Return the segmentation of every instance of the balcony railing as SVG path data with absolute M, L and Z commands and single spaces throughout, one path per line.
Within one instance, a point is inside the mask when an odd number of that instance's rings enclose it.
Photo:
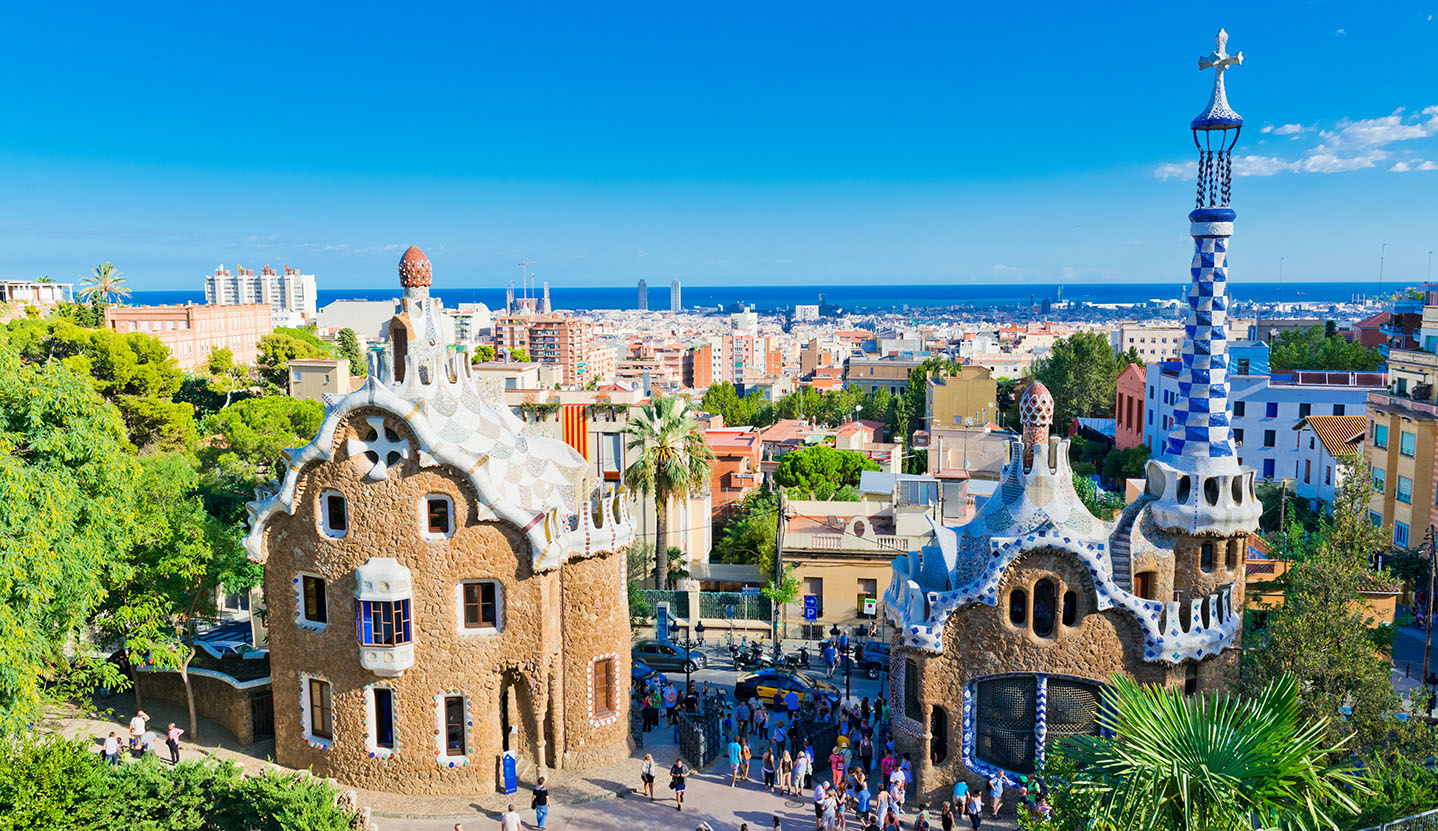
M 862 537 L 838 530 L 831 532 L 805 533 L 791 532 L 784 534 L 784 547 L 786 551 L 798 550 L 825 551 L 859 554 L 886 553 L 901 553 L 919 549 L 930 540 L 926 537 L 921 537 L 879 534 Z

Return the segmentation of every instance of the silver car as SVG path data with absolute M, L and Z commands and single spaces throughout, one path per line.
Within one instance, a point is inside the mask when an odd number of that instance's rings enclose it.
M 703 668 L 707 665 L 706 655 L 696 650 L 687 651 L 671 642 L 655 640 L 643 640 L 635 643 L 632 648 L 632 658 L 637 662 L 642 662 L 652 668 L 691 672 Z

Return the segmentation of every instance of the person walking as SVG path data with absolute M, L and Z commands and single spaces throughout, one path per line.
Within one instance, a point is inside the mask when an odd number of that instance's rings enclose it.
M 536 820 L 537 828 L 544 829 L 549 809 L 549 794 L 546 784 L 546 778 L 542 776 L 538 780 L 537 784 L 532 790 L 531 808 L 536 812 Z
M 729 742 L 727 748 L 729 760 L 731 767 L 731 788 L 736 787 L 739 779 L 742 762 L 743 749 L 741 744 L 736 737 Z
M 654 802 L 655 765 L 652 754 L 646 754 L 641 763 L 641 781 L 643 785 L 643 792 L 648 796 L 650 801 Z
M 786 795 L 790 794 L 792 789 L 794 763 L 790 753 L 786 750 L 782 755 L 779 761 L 779 790 L 781 794 Z
M 859 764 L 866 775 L 872 770 L 872 766 L 874 753 L 874 745 L 871 736 L 867 733 L 862 734 L 858 744 L 858 752 Z
M 506 811 L 500 818 L 500 827 L 501 831 L 521 831 L 522 827 L 521 818 L 515 809 L 513 804 L 509 804 Z
M 942 831 L 953 831 L 955 822 L 955 813 L 953 803 L 946 801 L 943 804 L 940 814 L 940 824 Z
M 776 764 L 772 750 L 765 752 L 762 763 L 762 774 L 766 792 L 773 792 L 775 784 L 776 770 Z
M 119 765 L 120 743 L 115 731 L 111 731 L 105 741 L 103 747 L 103 751 L 106 762 L 111 765 Z
M 748 773 L 752 755 L 747 740 L 741 740 L 741 761 L 740 776 L 745 782 L 749 781 Z
M 832 776 L 832 782 L 839 783 L 843 781 L 845 770 L 843 754 L 840 748 L 836 745 L 831 751 L 829 758 Z
M 991 816 L 996 818 L 1002 805 L 1005 780 L 1004 774 L 999 774 L 989 779 L 988 784 L 988 792 L 991 803 Z
M 827 642 L 822 654 L 826 665 L 826 677 L 833 678 L 837 664 L 837 651 L 832 641 Z
M 771 734 L 771 743 L 770 748 L 771 752 L 778 753 L 784 752 L 786 743 L 788 739 L 788 732 L 783 718 L 776 718 L 774 727 Z
M 180 750 L 179 739 L 184 731 L 176 726 L 174 723 L 169 723 L 166 733 L 166 743 L 170 751 L 170 761 L 172 765 L 177 765 L 179 760 L 179 754 Z
M 677 811 L 682 811 L 682 803 L 686 785 L 686 781 L 689 771 L 681 758 L 676 759 L 669 772 L 671 777 L 670 787 L 675 793 Z
M 797 716 L 800 705 L 800 697 L 797 691 L 791 689 L 786 692 L 784 699 L 784 703 L 790 722 L 794 722 Z
M 968 796 L 966 803 L 965 813 L 969 818 L 971 822 L 973 831 L 978 831 L 982 822 L 983 812 L 982 802 L 978 792 L 976 791 Z

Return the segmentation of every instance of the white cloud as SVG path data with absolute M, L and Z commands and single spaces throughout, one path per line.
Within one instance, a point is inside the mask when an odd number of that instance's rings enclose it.
M 1319 153 L 1380 147 L 1396 142 L 1427 137 L 1438 133 L 1438 113 L 1433 113 L 1431 118 L 1425 122 L 1403 116 L 1404 109 L 1400 108 L 1388 116 L 1370 119 L 1340 121 L 1335 130 L 1318 132 L 1322 142 L 1314 151 Z M 1428 107 L 1420 115 L 1427 115 L 1436 108 Z
M 1233 172 L 1239 176 L 1270 176 L 1283 172 L 1296 172 L 1298 163 L 1270 156 L 1246 155 L 1233 158 Z
M 1289 136 L 1301 134 L 1308 131 L 1313 128 L 1298 123 L 1282 124 L 1276 127 L 1268 126 L 1263 128 L 1262 132 L 1267 133 L 1271 133 L 1278 136 Z
M 1392 172 L 1434 171 L 1438 169 L 1438 164 L 1431 160 L 1421 160 L 1416 162 L 1402 161 L 1397 162 L 1388 169 Z
M 1025 269 L 1014 266 L 1002 264 L 996 264 L 991 268 L 995 273 L 1014 276 L 1021 276 L 1025 273 Z
M 1329 153 L 1313 153 L 1301 161 L 1301 172 L 1337 173 L 1374 167 L 1377 162 L 1382 161 L 1389 156 L 1385 151 L 1375 150 L 1368 153 L 1351 156 L 1340 156 Z
M 1345 29 L 1340 28 L 1336 30 L 1335 35 L 1340 37 L 1348 35 Z
M 1183 178 L 1196 175 L 1196 168 L 1194 163 L 1166 163 L 1158 165 L 1152 175 L 1161 180 L 1166 180 L 1172 178 Z

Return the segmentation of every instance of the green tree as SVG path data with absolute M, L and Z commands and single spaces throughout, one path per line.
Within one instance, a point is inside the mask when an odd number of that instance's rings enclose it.
M 1112 482 L 1121 483 L 1128 479 L 1144 477 L 1150 454 L 1146 445 L 1140 444 L 1130 448 L 1110 450 L 1103 458 L 1103 472 L 1106 479 Z
M 1074 471 L 1072 475 L 1073 486 L 1077 495 L 1085 506 L 1096 518 L 1106 521 L 1111 520 L 1116 513 L 1123 508 L 1124 503 L 1122 497 L 1116 494 L 1100 490 L 1094 482 L 1087 476 Z
M 783 456 L 773 475 L 776 483 L 782 487 L 795 489 L 806 494 L 824 493 L 828 494 L 845 485 L 857 487 L 862 471 L 880 471 L 879 465 L 861 453 L 818 445 L 793 450 Z
M 762 426 L 773 421 L 760 416 L 769 406 L 757 391 L 752 391 L 746 396 L 739 396 L 734 385 L 729 382 L 720 382 L 709 387 L 700 401 L 700 410 L 720 415 L 726 426 Z
M 336 336 L 334 350 L 337 357 L 346 359 L 349 363 L 349 372 L 352 377 L 363 377 L 367 375 L 368 367 L 364 352 L 361 348 L 356 334 L 352 328 L 346 327 L 339 330 Z
M 307 340 L 294 337 L 279 330 L 262 337 L 258 345 L 259 355 L 257 365 L 261 379 L 278 390 L 283 391 L 288 389 L 288 364 L 289 360 L 323 357 L 322 351 Z
M 177 671 L 186 692 L 190 735 L 197 738 L 199 729 L 189 671 L 199 621 L 214 619 L 216 590 L 243 591 L 259 584 L 260 568 L 245 557 L 238 526 L 224 524 L 207 513 L 198 493 L 199 479 L 194 460 L 176 453 L 145 458 L 139 484 L 136 524 L 139 538 L 129 552 L 123 579 L 117 579 L 98 622 L 103 630 L 122 640 L 128 653 L 157 668 Z
M 493 345 L 489 344 L 477 344 L 474 349 L 472 360 L 472 364 L 477 364 L 489 362 L 495 360 L 496 353 Z
M 251 383 L 249 368 L 244 364 L 235 362 L 233 352 L 227 347 L 219 347 L 212 349 L 204 366 L 210 378 L 208 389 L 215 394 L 225 396 L 221 409 L 230 406 L 234 393 L 250 387 Z
M 324 409 L 319 402 L 295 399 L 285 396 L 268 396 L 241 400 L 207 419 L 205 424 L 206 434 L 223 436 L 223 440 L 201 451 L 201 459 L 205 462 L 240 474 L 247 483 L 256 484 L 275 477 L 288 464 L 283 450 L 304 446 L 315 436 L 323 419 Z
M 1315 325 L 1307 329 L 1283 332 L 1270 344 L 1269 363 L 1271 372 L 1286 372 L 1308 370 L 1374 371 L 1382 364 L 1382 357 L 1377 350 L 1366 347 L 1358 342 L 1349 342 L 1334 331 L 1333 335 L 1326 337 L 1323 325 Z
M 624 430 L 633 460 L 624 473 L 625 486 L 655 500 L 656 520 L 656 551 L 667 552 L 667 508 L 671 501 L 687 502 L 689 495 L 707 484 L 713 456 L 693 415 L 689 399 L 677 396 L 653 398 L 632 415 Z M 654 569 L 655 588 L 667 588 L 667 563 L 656 553 Z
M 754 565 L 765 578 L 772 578 L 775 566 L 778 502 L 776 494 L 764 485 L 748 493 L 737 505 L 723 524 L 722 531 L 714 543 L 710 558 L 725 563 Z
M 1116 380 L 1122 367 L 1105 334 L 1095 332 L 1080 332 L 1056 342 L 1049 354 L 1033 364 L 1032 377 L 1043 383 L 1054 397 L 1055 404 L 1054 425 L 1066 425 L 1075 417 L 1100 416 L 1112 413 L 1116 396 Z
M 131 296 L 131 291 L 125 284 L 123 272 L 116 270 L 111 262 L 107 261 L 94 267 L 92 273 L 82 278 L 79 295 L 82 301 L 91 302 L 97 299 L 104 303 L 118 303 Z
M 131 441 L 143 450 L 190 449 L 196 438 L 193 406 L 173 399 L 182 386 L 183 376 L 166 346 L 153 336 L 137 332 L 123 334 L 106 329 L 87 329 L 63 318 L 47 320 L 18 320 L 10 322 L 5 337 L 24 361 L 41 362 L 57 358 L 74 371 L 90 376 L 95 389 L 121 409 Z
M 1306 719 L 1300 714 L 1299 685 L 1292 676 L 1281 676 L 1249 699 L 1211 694 L 1189 697 L 1174 688 L 1142 687 L 1126 676 L 1115 675 L 1103 692 L 1097 721 L 1115 737 L 1081 736 L 1071 740 L 1070 750 L 1078 767 L 1068 789 L 1090 799 L 1088 820 L 1095 831 L 1250 831 L 1255 828 L 1303 831 L 1338 828 L 1335 817 L 1357 813 L 1352 793 L 1366 790 L 1347 758 L 1331 764 L 1343 743 L 1330 743 L 1326 719 Z
M 761 588 L 761 594 L 771 601 L 775 617 L 775 646 L 777 654 L 782 638 L 785 610 L 788 605 L 796 601 L 800 594 L 799 579 L 795 576 L 796 566 L 792 564 L 785 566 L 782 575 L 775 575 L 767 586 Z
M 119 412 L 96 393 L 90 380 L 55 361 L 25 365 L 8 349 L 0 345 L 0 490 L 6 497 L 0 500 L 0 736 L 14 733 L 37 715 L 48 685 L 73 665 L 87 665 L 86 653 L 77 649 L 79 636 L 90 614 L 104 598 L 111 573 L 123 570 L 123 554 L 132 544 L 138 463 L 126 438 Z
M 1370 567 L 1370 558 L 1386 550 L 1386 531 L 1372 524 L 1368 516 L 1370 479 L 1367 462 L 1356 456 L 1345 459 L 1331 519 L 1313 532 L 1313 539 L 1304 544 L 1312 552 L 1288 568 L 1282 607 L 1270 612 L 1266 629 L 1249 640 L 1240 678 L 1243 689 L 1255 692 L 1287 672 L 1295 676 L 1302 688 L 1302 715 L 1309 720 L 1327 716 L 1347 705 L 1352 713 L 1343 725 L 1333 724 L 1333 730 L 1353 731 L 1357 737 L 1352 749 L 1362 758 L 1391 759 L 1396 753 L 1422 757 L 1433 751 L 1431 735 L 1391 717 L 1403 707 L 1390 682 L 1391 665 L 1376 644 L 1376 622 L 1369 617 L 1360 591 L 1389 583 L 1392 578 Z
M 514 362 L 523 363 L 528 363 L 532 362 L 527 349 L 523 347 L 516 347 L 509 350 L 509 360 Z

